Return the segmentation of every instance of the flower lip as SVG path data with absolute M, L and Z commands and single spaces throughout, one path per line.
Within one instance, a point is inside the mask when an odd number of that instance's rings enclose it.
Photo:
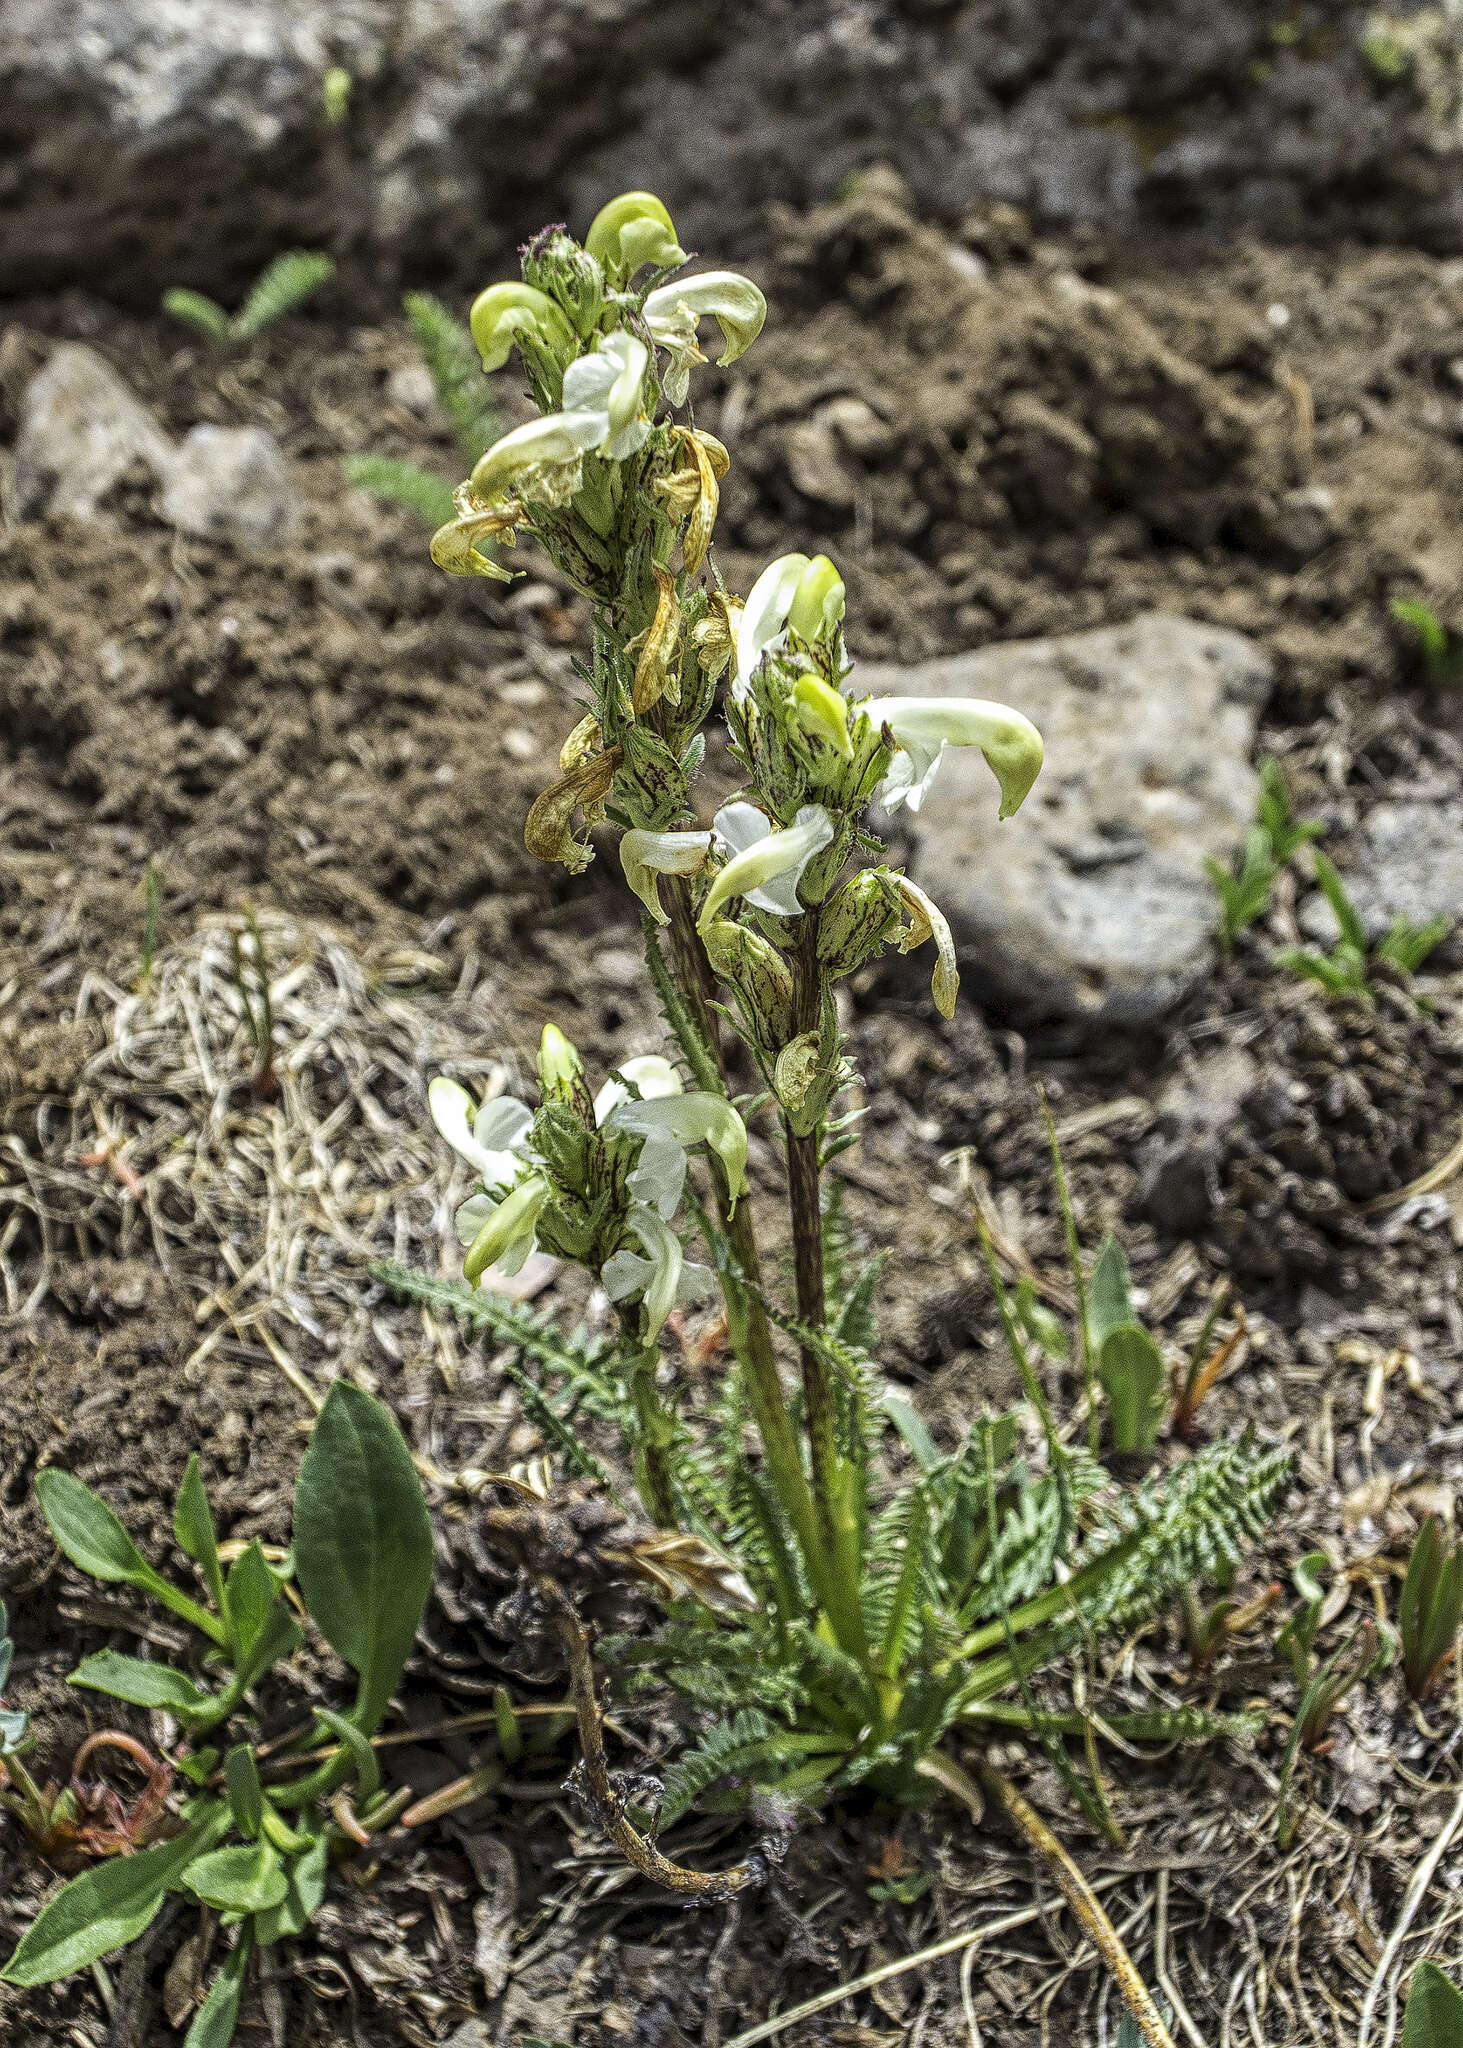
M 1013 815 L 1030 791 L 1043 764 L 1044 749 L 1040 732 L 1024 715 L 1004 705 L 979 699 L 897 696 L 865 699 L 854 708 L 867 716 L 876 729 L 887 727 L 900 750 L 876 797 L 890 810 L 903 805 L 917 812 L 933 781 L 947 745 L 978 747 L 997 778 L 1001 792 L 1000 819 Z
M 673 406 L 684 403 L 689 387 L 689 371 L 693 363 L 706 361 L 698 342 L 698 322 L 707 315 L 716 317 L 724 340 L 718 367 L 726 367 L 738 359 L 758 336 L 766 319 L 766 298 L 752 281 L 734 272 L 707 272 L 658 287 L 647 295 L 641 312 L 654 342 L 666 349 L 672 360 L 663 380 L 666 397 Z
M 711 832 L 653 832 L 633 828 L 622 836 L 619 849 L 622 864 L 628 884 L 658 924 L 665 927 L 670 919 L 660 904 L 658 893 L 658 877 L 663 874 L 685 875 L 697 872 L 706 862 L 712 842 Z
M 741 801 L 724 806 L 714 821 L 715 834 L 733 856 L 718 873 L 702 905 L 697 925 L 705 930 L 724 903 L 740 894 L 754 907 L 779 916 L 799 916 L 803 908 L 796 891 L 809 861 L 833 841 L 834 827 L 828 812 L 820 805 L 802 806 L 793 825 L 776 832 L 758 807 Z
M 509 1185 L 520 1169 L 533 1116 L 527 1105 L 512 1097 L 497 1097 L 479 1106 L 470 1093 L 457 1082 L 440 1075 L 430 1083 L 428 1093 L 429 1110 L 438 1131 L 451 1147 L 479 1172 L 488 1187 Z

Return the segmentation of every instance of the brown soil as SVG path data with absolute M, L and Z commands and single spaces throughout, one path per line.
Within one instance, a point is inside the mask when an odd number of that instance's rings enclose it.
M 242 1283 L 258 1221 L 243 1196 L 212 1229 L 166 1149 L 191 1096 L 146 1088 L 116 1049 L 141 966 L 146 861 L 160 863 L 163 955 L 194 970 L 221 916 L 256 908 L 283 960 L 335 945 L 362 965 L 343 1045 L 302 1056 L 295 1086 L 316 1125 L 366 1087 L 390 1132 L 421 1126 L 426 1063 L 527 1065 L 544 1018 L 561 1019 L 597 1065 L 659 1041 L 612 863 L 576 882 L 527 861 L 520 822 L 571 723 L 583 610 L 540 565 L 507 594 L 438 577 L 417 527 L 341 486 L 339 456 L 367 446 L 456 470 L 449 440 L 385 395 L 411 346 L 397 325 L 341 333 L 299 318 L 226 363 L 165 329 L 74 298 L 18 308 L 0 363 L 9 402 L 49 336 L 93 340 L 176 433 L 201 419 L 269 426 L 293 457 L 310 509 L 290 554 L 251 558 L 172 534 L 141 491 L 125 490 L 107 527 L 8 526 L 0 536 L 0 1281 L 0 1582 L 18 1637 L 14 1699 L 37 1710 L 45 1764 L 60 1772 L 85 1723 L 61 1678 L 83 1651 L 165 1629 L 56 1565 L 31 1503 L 35 1469 L 56 1462 L 103 1489 L 139 1537 L 166 1546 L 172 1492 L 195 1446 L 228 1533 L 282 1538 L 307 1410 L 273 1353 L 316 1383 L 345 1368 L 383 1391 L 417 1447 L 446 1464 L 505 1462 L 534 1448 L 498 1359 L 367 1281 L 369 1251 L 441 1257 L 440 1188 L 391 1188 L 380 1134 L 339 1140 L 362 1192 L 343 1251 L 313 1222 L 302 1315 Z M 1281 670 L 1265 733 L 1340 862 L 1368 808 L 1420 777 L 1459 779 L 1459 700 L 1421 690 L 1385 609 L 1405 589 L 1448 615 L 1463 592 L 1457 273 L 1418 253 L 1244 249 L 1198 264 L 1167 250 L 1044 241 L 1013 211 L 985 208 L 949 236 L 916 226 L 880 178 L 838 207 L 781 223 L 763 267 L 776 310 L 766 337 L 702 409 L 735 456 L 718 539 L 734 586 L 781 547 L 827 547 L 848 573 L 854 651 L 902 659 L 1172 608 L 1260 635 Z M 967 1007 L 942 1027 L 912 973 L 870 974 L 850 995 L 871 1115 L 843 1170 L 863 1240 L 892 1247 L 884 1363 L 943 1431 L 1013 1392 L 971 1226 L 973 1189 L 1013 1259 L 1060 1287 L 1061 1236 L 1032 1082 L 1050 1092 L 1087 1245 L 1117 1227 L 1165 1340 L 1191 1342 L 1220 1277 L 1250 1309 L 1251 1343 L 1201 1415 L 1205 1431 L 1255 1424 L 1299 1453 L 1296 1493 L 1245 1584 L 1259 1585 L 1319 1543 L 1356 1568 L 1348 1628 L 1404 1557 L 1419 1514 L 1457 1484 L 1463 1389 L 1457 1208 L 1364 1209 L 1447 1151 L 1463 1110 L 1463 978 L 1441 971 L 1368 1007 L 1332 1006 L 1265 967 L 1271 938 L 1294 935 L 1286 900 L 1160 1034 L 1096 1044 L 1015 1032 Z M 429 1834 L 390 1840 L 374 1876 L 334 1887 L 326 1915 L 245 2017 L 245 2042 L 443 2042 L 477 2009 L 490 2039 L 709 2044 L 962 1925 L 1029 1907 L 1040 1890 L 1025 1852 L 997 1824 L 839 1804 L 801 1825 L 778 1881 L 728 1914 L 683 1915 L 628 1882 L 557 1788 L 565 1757 Z M 1104 1757 L 1121 1849 L 1092 1834 L 1037 1751 L 1010 1753 L 1153 1972 L 1154 1897 L 1165 1888 L 1170 1972 L 1206 2040 L 1248 2009 L 1255 2039 L 1344 2041 L 1422 1845 L 1437 1831 L 1456 1731 L 1410 1718 L 1392 1676 L 1351 1697 L 1288 1858 L 1273 1848 L 1273 1791 L 1294 1698 L 1259 1632 L 1186 1696 L 1271 1710 L 1259 1750 Z M 968 1992 L 987 2040 L 1111 2040 L 1113 1995 L 1054 1915 L 982 1949 Z M 469 1515 L 444 1503 L 444 1577 L 405 1696 L 417 1727 L 475 1706 L 524 1661 L 506 1641 Z M 967 2040 L 958 1956 L 859 1995 L 785 2041 Z M 90 1979 L 26 1997 L 0 1992 L 0 2039 L 40 2044 L 111 2039 Z M 1234 1046 L 1253 1064 L 1239 1106 L 1208 1126 L 1169 1085 Z M 1181 1646 L 1170 1628 L 1099 1662 L 1099 1685 L 1185 1687 Z M 46 1882 L 0 1830 L 0 1937 L 18 1929 Z M 893 1841 L 935 1882 L 914 1906 L 877 1905 L 866 1889 Z M 471 1764 L 470 1738 L 395 1751 L 399 1773 L 422 1790 Z M 472 1957 L 500 1902 L 514 1968 L 487 1992 Z M 688 1860 L 727 1858 L 740 1823 L 710 1818 L 674 1838 Z M 629 1717 L 655 1757 L 675 1729 L 655 1707 Z M 262 1118 L 230 1023 L 239 1119 Z M 374 1032 L 397 1050 L 368 1081 L 352 1057 Z M 136 2043 L 171 2040 L 151 1992 Z M 185 1930 L 162 1931 L 149 1964 L 158 1982 Z M 752 1162 L 765 1209 L 777 1176 L 766 1144 Z M 140 1205 L 105 1149 L 160 1192 Z

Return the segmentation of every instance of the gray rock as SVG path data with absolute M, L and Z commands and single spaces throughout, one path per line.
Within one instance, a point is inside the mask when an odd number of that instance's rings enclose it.
M 1454 920 L 1455 929 L 1430 958 L 1438 964 L 1456 964 L 1463 956 L 1463 815 L 1455 795 L 1451 800 L 1379 803 L 1363 821 L 1359 854 L 1342 872 L 1342 879 L 1371 942 L 1380 941 L 1400 915 L 1419 926 L 1440 913 Z M 1336 916 L 1319 892 L 1304 902 L 1298 920 L 1305 935 L 1323 945 L 1332 945 L 1340 934 Z
M 258 427 L 229 428 L 200 424 L 190 431 L 169 464 L 162 506 L 164 516 L 183 531 L 206 538 L 226 540 L 248 548 L 275 548 L 287 545 L 299 522 L 299 500 L 283 455 L 273 437 Z
M 94 517 L 103 500 L 135 461 L 160 477 L 172 459 L 172 444 L 156 420 L 102 356 L 82 343 L 60 343 L 24 390 L 15 449 L 14 485 L 18 516 L 24 520 L 54 513 L 82 518 Z
M 1257 721 L 1274 673 L 1268 656 L 1238 632 L 1153 613 L 1124 626 L 1055 639 L 1007 644 L 910 668 L 870 665 L 856 671 L 859 687 L 875 693 L 980 697 L 1008 703 L 1033 719 L 1044 735 L 1047 760 L 1034 790 L 1014 820 L 996 824 L 996 786 L 977 749 L 951 750 L 917 820 L 914 871 L 945 911 L 960 943 L 962 969 L 1022 1015 L 1126 1027 L 1161 1017 L 1204 974 L 1212 958 L 1216 909 L 1203 858 L 1229 859 L 1254 815 L 1257 780 L 1251 761 Z
M 1327 50 L 1278 52 L 1259 76 L 1252 60 L 1272 30 L 1275 0 L 1173 0 L 1164 8 L 1127 0 L 1083 10 L 1057 0 L 1002 7 L 830 0 L 815 8 L 771 0 L 182 0 L 6 0 L 0 11 L 0 147 L 6 208 L 0 292 L 71 281 L 151 303 L 169 282 L 232 293 L 281 246 L 322 244 L 427 269 L 484 271 L 549 216 L 584 224 L 608 193 L 652 181 L 671 206 L 687 245 L 730 257 L 757 240 L 769 202 L 816 203 L 881 157 L 903 171 L 923 211 L 951 217 L 988 197 L 1129 232 L 1147 220 L 1305 240 L 1334 232 L 1453 251 L 1463 244 L 1463 187 L 1413 88 L 1381 89 L 1362 49 L 1372 0 L 1336 0 Z M 322 76 L 337 66 L 354 81 L 345 121 L 328 128 L 322 117 Z M 1215 94 L 1214 79 L 1249 74 L 1244 92 Z M 1151 118 L 1154 106 L 1183 110 L 1179 132 Z

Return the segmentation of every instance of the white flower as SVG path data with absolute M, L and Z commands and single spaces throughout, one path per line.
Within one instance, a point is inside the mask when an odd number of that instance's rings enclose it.
M 431 1082 L 428 1092 L 429 1111 L 440 1134 L 465 1160 L 474 1165 L 488 1187 L 511 1185 L 523 1163 L 526 1142 L 532 1123 L 532 1112 L 525 1103 L 509 1096 L 495 1098 L 478 1106 L 470 1093 L 455 1081 L 439 1076 Z
M 596 351 L 576 358 L 565 370 L 563 389 L 563 413 L 572 416 L 583 415 L 604 423 L 603 438 L 594 445 L 613 459 L 622 459 L 642 447 L 652 428 L 641 407 L 642 386 L 649 359 L 645 344 L 625 332 L 616 332 L 604 338 Z
M 796 891 L 809 861 L 832 841 L 835 829 L 827 811 L 820 804 L 802 807 L 793 825 L 776 832 L 765 815 L 754 804 L 735 802 L 724 806 L 713 822 L 717 840 L 733 856 L 717 875 L 701 909 L 697 924 L 703 931 L 726 901 L 739 894 L 757 908 L 779 916 L 797 916 L 803 909 Z
M 720 325 L 725 348 L 718 365 L 725 368 L 743 354 L 760 332 L 766 317 L 766 300 L 756 284 L 732 272 L 710 272 L 664 285 L 650 292 L 643 303 L 643 316 L 653 340 L 667 351 L 671 359 L 663 381 L 668 403 L 679 407 L 688 395 L 690 365 L 707 360 L 698 346 L 697 328 L 701 318 L 712 314 Z
M 577 358 L 565 369 L 562 409 L 512 431 L 487 450 L 472 472 L 471 488 L 479 503 L 491 507 L 511 489 L 549 505 L 564 505 L 580 487 L 583 454 L 600 451 L 618 460 L 642 447 L 651 429 L 641 407 L 642 385 L 649 358 L 645 345 L 634 337 L 619 331 L 604 338 L 595 351 Z
M 934 779 L 947 745 L 978 746 L 999 782 L 1001 793 L 1000 818 L 1007 818 L 1017 810 L 1035 781 L 1043 762 L 1043 743 L 1038 729 L 1020 713 L 992 701 L 958 698 L 883 697 L 864 700 L 854 708 L 867 715 L 876 729 L 888 726 L 899 750 L 875 797 L 887 810 L 905 806 L 917 812 Z
M 623 834 L 619 850 L 627 882 L 658 924 L 664 926 L 670 922 L 658 898 L 658 876 L 666 873 L 682 875 L 697 872 L 705 863 L 713 840 L 710 832 L 654 832 L 633 828 Z
M 627 1223 L 649 1254 L 644 1258 L 625 1248 L 618 1251 L 602 1266 L 601 1279 L 611 1300 L 621 1302 L 643 1295 L 646 1341 L 653 1344 L 673 1307 L 706 1298 L 714 1286 L 711 1269 L 686 1261 L 678 1238 L 653 1208 L 636 1205 L 629 1211 Z
M 683 1152 L 696 1144 L 705 1143 L 720 1159 L 733 1203 L 746 1192 L 747 1134 L 740 1115 L 726 1097 L 706 1091 L 694 1091 L 647 1100 L 623 1101 L 609 1110 L 601 1127 L 606 1130 L 620 1129 L 646 1138 L 673 1139 Z M 652 1162 L 652 1174 L 659 1170 L 658 1162 Z
M 789 627 L 808 643 L 834 633 L 844 613 L 845 589 L 835 566 L 825 555 L 811 558 L 795 553 L 777 559 L 765 569 L 755 583 L 737 622 L 732 690 L 738 701 L 745 697 L 749 680 L 765 654 L 778 646 Z
M 479 1203 L 492 1205 L 484 1211 L 482 1224 L 469 1245 L 464 1263 L 464 1277 L 474 1285 L 490 1267 L 508 1277 L 519 1271 L 534 1246 L 537 1220 L 552 1191 L 545 1175 L 534 1172 L 500 1202 L 493 1203 L 488 1195 L 475 1198 Z M 459 1212 L 459 1232 L 464 1215 L 473 1205 L 465 1204 Z

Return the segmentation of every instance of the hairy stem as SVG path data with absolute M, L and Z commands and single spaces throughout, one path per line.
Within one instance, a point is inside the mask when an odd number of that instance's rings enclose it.
M 862 1660 L 868 1652 L 856 1581 L 839 1572 L 823 1518 L 817 1510 L 784 1396 L 770 1324 L 764 1304 L 761 1264 L 749 1198 L 744 1198 L 732 1208 L 722 1175 L 713 1171 L 718 1216 L 739 1272 L 722 1276 L 729 1342 L 744 1372 L 749 1399 L 774 1489 L 792 1526 L 809 1580 L 843 1650 Z M 718 1051 L 714 1052 L 699 1019 L 702 1014 L 714 1023 L 704 971 L 704 952 L 695 934 L 688 890 L 681 878 L 669 878 L 665 895 L 671 906 L 673 936 L 679 920 L 689 943 L 684 954 L 677 950 L 674 971 L 664 958 L 657 929 L 647 918 L 644 928 L 650 970 L 669 1023 L 698 1086 L 729 1095 Z

